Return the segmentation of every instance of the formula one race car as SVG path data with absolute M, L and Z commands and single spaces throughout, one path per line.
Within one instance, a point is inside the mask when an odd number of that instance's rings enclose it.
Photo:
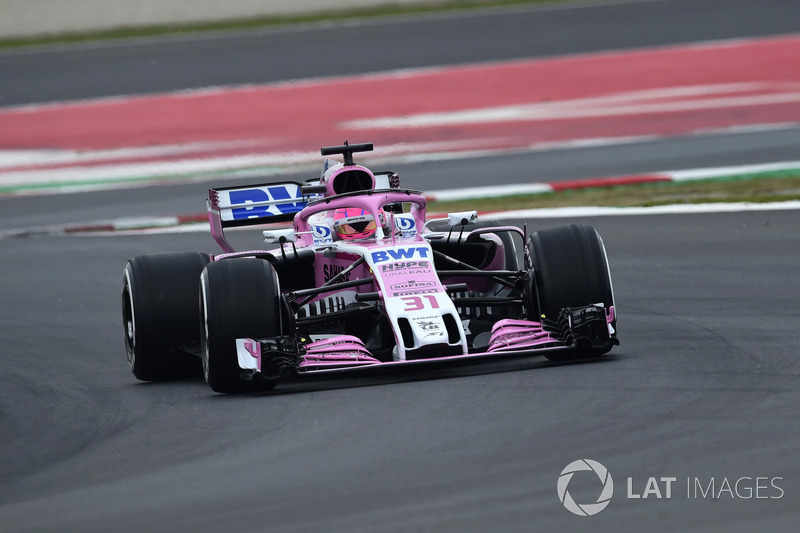
M 139 380 L 156 381 L 185 376 L 202 367 L 206 381 L 215 392 L 229 393 L 269 389 L 279 382 L 314 375 L 360 372 L 370 368 L 540 354 L 554 361 L 602 355 L 618 344 L 613 291 L 604 244 L 595 229 L 581 224 L 534 231 L 478 220 L 476 211 L 451 213 L 445 218 L 426 221 L 426 199 L 420 192 L 401 188 L 396 172 L 374 172 L 353 162 L 353 153 L 372 150 L 372 144 L 347 144 L 321 149 L 322 155 L 342 154 L 343 162 L 326 159 L 321 178 L 302 183 L 288 182 L 210 189 L 207 204 L 212 236 L 224 252 L 216 256 L 193 252 L 144 255 L 130 259 L 124 269 L 122 306 L 127 356 L 133 373 Z M 263 236 L 272 249 L 236 252 L 226 238 L 224 228 L 266 224 Z M 293 221 L 292 228 L 276 229 L 275 223 Z

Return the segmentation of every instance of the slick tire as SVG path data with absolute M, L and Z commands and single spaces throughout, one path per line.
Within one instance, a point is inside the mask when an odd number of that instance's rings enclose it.
M 200 340 L 199 317 L 197 306 L 199 276 L 210 259 L 208 254 L 193 252 L 161 253 L 134 257 L 128 261 L 123 273 L 122 312 L 126 353 L 131 370 L 135 377 L 143 381 L 161 381 L 199 376 L 202 367 L 200 359 L 180 348 L 198 344 Z
M 236 338 L 263 338 L 281 335 L 284 319 L 281 312 L 279 280 L 270 262 L 256 258 L 230 258 L 210 263 L 201 274 L 200 307 L 201 337 L 201 350 L 204 374 L 207 384 L 217 393 L 240 393 L 267 389 L 275 386 L 263 383 L 255 384 L 242 378 L 243 370 L 239 367 L 236 345 Z
M 530 279 L 532 285 L 529 289 L 530 308 L 536 311 L 539 317 L 555 320 L 560 310 L 565 307 L 583 306 L 602 303 L 607 309 L 614 305 L 614 293 L 605 248 L 599 234 L 593 227 L 585 225 L 570 225 L 535 232 L 529 237 L 528 245 L 533 266 L 533 274 Z M 599 355 L 608 351 L 610 346 L 606 349 L 593 352 L 589 355 Z M 612 325 L 616 331 L 616 317 Z

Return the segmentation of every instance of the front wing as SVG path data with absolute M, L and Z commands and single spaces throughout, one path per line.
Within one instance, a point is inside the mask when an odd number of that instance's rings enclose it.
M 568 359 L 603 353 L 618 343 L 611 325 L 615 318 L 614 307 L 607 309 L 598 305 L 562 309 L 557 321 L 544 323 L 526 320 L 500 320 L 494 326 L 487 346 L 473 349 L 470 353 L 408 360 L 380 361 L 372 355 L 360 339 L 347 335 L 338 335 L 314 341 L 285 336 L 263 339 L 236 339 L 238 360 L 245 380 L 301 378 L 307 376 L 364 372 L 378 368 L 416 367 L 435 364 L 454 364 L 486 359 L 544 355 L 551 359 Z

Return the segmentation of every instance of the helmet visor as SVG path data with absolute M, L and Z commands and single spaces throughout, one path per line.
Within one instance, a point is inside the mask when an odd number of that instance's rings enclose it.
M 375 221 L 371 216 L 368 220 L 355 220 L 351 219 L 341 222 L 336 225 L 336 231 L 340 236 L 357 237 L 364 237 L 372 235 L 376 229 L 376 225 Z M 367 217 L 352 217 L 355 219 Z

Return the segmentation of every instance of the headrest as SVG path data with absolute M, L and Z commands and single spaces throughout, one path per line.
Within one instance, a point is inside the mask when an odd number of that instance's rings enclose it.
M 357 165 L 349 165 L 336 168 L 332 168 L 330 173 L 322 179 L 328 194 L 332 195 L 352 192 L 372 190 L 375 188 L 375 178 L 372 172 L 367 168 Z

